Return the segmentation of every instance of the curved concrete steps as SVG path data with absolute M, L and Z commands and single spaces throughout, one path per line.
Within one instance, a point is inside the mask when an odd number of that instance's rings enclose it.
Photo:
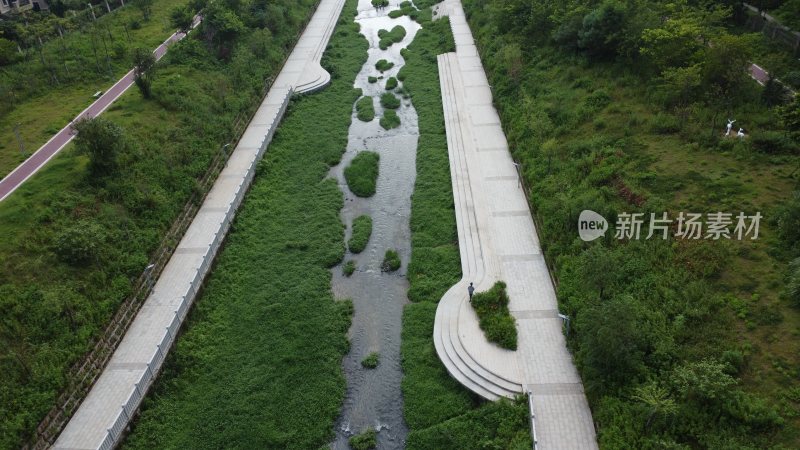
M 309 48 L 310 58 L 294 84 L 294 90 L 295 94 L 307 94 L 315 92 L 327 86 L 331 80 L 331 76 L 320 64 L 323 55 L 327 47 L 328 43 L 338 21 L 339 13 L 325 14 L 321 17 L 327 17 L 328 21 L 319 27 L 322 40 L 314 36 L 308 37 L 317 39 L 318 45 Z M 335 11 L 341 11 L 343 7 L 345 0 L 338 0 L 332 4 L 320 4 L 319 8 L 329 8 Z
M 478 219 L 475 214 L 476 204 L 483 199 L 474 195 L 469 173 L 467 147 L 473 144 L 473 139 L 460 124 L 465 118 L 456 98 L 454 85 L 460 79 L 452 75 L 450 64 L 442 64 L 443 60 L 457 64 L 451 55 L 441 55 L 439 67 L 445 117 L 448 132 L 447 136 L 462 265 L 463 279 L 448 290 L 439 302 L 434 325 L 434 343 L 438 354 L 451 376 L 475 393 L 489 400 L 496 400 L 502 397 L 512 398 L 524 391 L 519 378 L 509 374 L 498 374 L 488 368 L 487 362 L 497 364 L 499 355 L 501 365 L 517 367 L 516 356 L 513 352 L 501 349 L 486 341 L 482 332 L 470 329 L 469 333 L 484 341 L 475 346 L 475 339 L 464 340 L 465 335 L 464 325 L 471 322 L 477 326 L 477 317 L 466 317 L 474 314 L 469 304 L 467 294 L 468 283 L 472 281 L 478 291 L 488 290 L 495 283 L 497 270 L 490 255 L 484 255 L 481 240 L 489 237 L 480 235 Z M 480 352 L 484 345 L 493 347 L 490 352 Z

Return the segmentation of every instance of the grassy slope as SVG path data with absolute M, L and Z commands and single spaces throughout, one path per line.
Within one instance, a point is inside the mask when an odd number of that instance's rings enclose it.
M 366 58 L 366 43 L 352 23 L 355 1 L 348 1 L 326 56 L 335 80 L 325 91 L 294 101 L 268 151 L 215 268 L 183 334 L 125 446 L 129 448 L 217 448 L 221 447 L 303 449 L 318 447 L 329 440 L 345 389 L 340 360 L 347 350 L 346 332 L 349 326 L 350 303 L 335 303 L 331 295 L 329 267 L 339 261 L 344 252 L 343 228 L 338 215 L 344 200 L 334 180 L 325 179 L 329 166 L 336 163 L 345 149 L 352 104 L 360 94 L 352 88 L 352 78 Z
M 153 87 L 153 100 L 145 102 L 134 88 L 107 112 L 105 117 L 125 127 L 128 145 L 121 157 L 123 171 L 101 188 L 86 183 L 86 158 L 75 153 L 71 146 L 0 205 L 0 301 L 0 373 L 0 448 L 18 447 L 21 440 L 38 424 L 65 383 L 64 372 L 87 351 L 89 342 L 105 325 L 121 300 L 130 292 L 131 280 L 140 274 L 163 235 L 195 187 L 195 179 L 201 175 L 220 146 L 230 138 L 233 117 L 254 103 L 256 90 L 282 60 L 284 47 L 291 43 L 303 17 L 310 12 L 310 0 L 286 10 L 294 18 L 266 44 L 271 49 L 254 63 L 250 51 L 236 52 L 231 62 L 216 61 L 199 42 L 188 40 L 172 49 Z M 54 252 L 59 232 L 88 222 L 99 226 L 102 233 L 93 263 L 77 267 L 61 261 Z
M 76 80 L 41 88 L 32 96 L 17 104 L 5 106 L 0 99 L 0 169 L 0 178 L 6 175 L 68 123 L 81 111 L 95 100 L 92 95 L 99 90 L 106 90 L 131 68 L 131 62 L 127 54 L 120 58 L 112 58 L 112 76 L 105 70 L 101 76 L 93 71 L 86 71 L 86 76 Z M 137 47 L 153 49 L 164 41 L 174 30 L 168 23 L 170 11 L 175 7 L 188 4 L 188 0 L 167 0 L 153 3 L 151 17 L 148 22 L 141 21 L 141 12 L 135 5 L 128 5 L 98 19 L 98 26 L 109 27 L 114 40 L 107 43 L 110 52 L 114 45 L 123 45 L 129 49 Z M 80 63 L 94 68 L 94 61 L 88 34 L 77 31 L 65 35 L 66 46 L 86 58 L 93 58 Z M 61 42 L 55 38 L 45 44 L 48 59 L 61 57 Z M 25 146 L 26 154 L 20 153 L 14 130 L 17 125 Z M 123 27 L 133 19 L 140 20 L 142 27 L 136 30 L 129 28 L 127 35 Z M 41 64 L 37 56 L 30 61 L 17 63 L 34 66 Z M 79 70 L 80 64 L 72 68 L 73 73 Z M 9 70 L 15 70 L 14 65 Z
M 404 71 L 404 84 L 410 92 L 419 117 L 420 135 L 417 153 L 417 176 L 412 204 L 412 260 L 409 267 L 409 297 L 413 302 L 404 310 L 402 339 L 404 415 L 411 431 L 407 443 L 408 449 L 428 449 L 531 448 L 525 405 L 506 402 L 482 404 L 450 377 L 436 354 L 432 338 L 436 304 L 447 289 L 460 279 L 460 267 L 444 122 L 436 59 L 437 54 L 454 49 L 448 20 L 425 23 L 408 50 Z
M 632 391 L 600 398 L 590 396 L 602 443 L 610 448 L 620 445 L 645 445 L 637 439 L 648 432 L 656 439 L 686 441 L 702 446 L 763 446 L 779 443 L 793 448 L 800 444 L 800 398 L 796 375 L 800 369 L 800 314 L 780 298 L 784 264 L 774 253 L 775 237 L 769 214 L 789 197 L 797 182 L 791 175 L 798 163 L 798 157 L 759 155 L 733 140 L 709 140 L 711 115 L 701 110 L 684 124 L 648 101 L 648 87 L 635 75 L 618 66 L 594 65 L 546 48 L 529 48 L 519 88 L 509 81 L 497 47 L 502 44 L 491 31 L 476 33 L 510 143 L 535 194 L 533 207 L 544 221 L 540 236 L 550 260 L 556 263 L 561 305 L 574 316 L 588 309 L 592 298 L 581 279 L 582 245 L 574 239 L 576 214 L 585 207 L 605 213 L 638 211 L 605 181 L 616 173 L 631 190 L 647 199 L 643 211 L 698 212 L 762 212 L 761 237 L 757 241 L 631 244 L 636 250 L 609 245 L 628 260 L 613 276 L 620 276 L 609 289 L 648 302 L 652 311 L 667 315 L 670 323 L 653 326 L 650 332 L 661 334 L 663 325 L 676 341 L 652 352 L 666 351 L 671 359 L 660 362 L 663 372 L 651 374 L 669 384 L 671 364 L 723 357 L 724 351 L 741 352 L 745 359 L 739 375 L 744 391 L 764 397 L 787 421 L 782 427 L 771 427 L 759 400 L 750 399 L 726 412 L 730 415 L 699 415 L 643 429 L 647 419 L 646 409 L 631 399 Z M 737 108 L 733 117 L 754 129 L 770 129 L 776 121 L 765 108 L 752 102 Z M 586 106 L 599 90 L 611 97 L 607 104 L 586 113 Z M 539 150 L 543 140 L 555 135 L 556 151 L 550 157 Z M 478 30 L 486 17 L 474 11 L 473 30 Z M 692 406 L 682 405 L 677 417 L 693 414 Z M 675 130 L 658 130 L 665 120 L 676 124 Z M 591 391 L 592 378 L 583 366 L 584 379 Z M 752 96 L 759 95 L 754 83 Z M 689 320 L 685 330 L 680 321 Z M 715 136 L 724 128 L 718 124 Z

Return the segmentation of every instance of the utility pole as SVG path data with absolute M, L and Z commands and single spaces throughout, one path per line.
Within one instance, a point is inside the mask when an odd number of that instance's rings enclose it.
M 20 149 L 20 153 L 24 156 L 25 155 L 25 151 L 24 142 L 21 136 L 19 129 L 21 123 L 17 123 L 14 129 L 15 135 Z

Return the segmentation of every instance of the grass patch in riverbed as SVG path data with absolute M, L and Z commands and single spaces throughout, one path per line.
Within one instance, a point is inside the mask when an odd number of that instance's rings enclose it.
M 349 444 L 353 450 L 371 450 L 377 448 L 377 433 L 374 429 L 370 429 L 350 438 L 349 440 Z
M 322 64 L 337 75 L 326 90 L 293 101 L 285 118 L 258 169 L 257 175 L 211 274 L 183 332 L 124 446 L 131 448 L 266 448 L 299 449 L 318 448 L 333 439 L 333 425 L 339 413 L 346 386 L 340 361 L 349 348 L 346 336 L 353 304 L 335 301 L 330 289 L 331 268 L 344 255 L 344 228 L 339 218 L 344 198 L 335 181 L 326 178 L 330 165 L 339 160 L 346 147 L 353 103 L 360 95 L 352 87 L 353 78 L 366 59 L 367 44 L 352 22 L 356 1 L 349 0 Z
M 400 100 L 393 94 L 388 92 L 381 95 L 380 101 L 382 106 L 387 109 L 398 109 L 401 104 Z
M 517 346 L 517 332 L 515 322 L 508 309 L 509 299 L 504 282 L 497 282 L 490 290 L 474 294 L 470 303 L 480 319 L 479 324 L 487 339 L 505 349 L 516 350 Z
M 395 111 L 391 110 L 385 110 L 383 117 L 380 120 L 380 125 L 386 130 L 394 129 L 400 126 L 401 122 L 400 118 Z
M 364 122 L 369 122 L 373 120 L 375 116 L 375 112 L 373 102 L 373 98 L 370 96 L 365 96 L 358 100 L 356 104 L 356 108 L 357 114 L 358 119 Z
M 379 364 L 379 353 L 375 352 L 372 352 L 361 361 L 361 366 L 367 369 L 372 369 L 376 368 Z
M 376 185 L 379 172 L 379 163 L 380 157 L 378 153 L 367 151 L 362 151 L 351 162 L 344 172 L 345 178 L 350 189 L 356 196 L 364 198 L 370 197 L 374 195 L 376 191 Z
M 352 232 L 350 240 L 348 242 L 349 251 L 355 254 L 362 252 L 366 247 L 372 234 L 372 218 L 368 215 L 363 215 L 354 219 L 352 226 Z
M 394 63 L 390 62 L 385 59 L 381 59 L 375 65 L 376 69 L 382 73 L 394 67 Z
M 401 265 L 401 261 L 398 254 L 395 250 L 390 249 L 386 251 L 384 259 L 381 266 L 382 271 L 387 272 L 392 272 L 400 269 Z
M 355 262 L 353 260 L 349 260 L 342 266 L 343 274 L 348 277 L 349 277 L 355 272 L 356 268 Z
M 395 77 L 391 77 L 386 80 L 385 87 L 386 90 L 391 90 L 395 89 L 398 85 L 398 81 Z
M 395 43 L 401 42 L 403 40 L 407 33 L 404 27 L 397 25 L 391 29 L 391 31 L 383 29 L 378 31 L 378 36 L 380 39 L 379 44 L 380 50 L 386 50 L 390 46 Z

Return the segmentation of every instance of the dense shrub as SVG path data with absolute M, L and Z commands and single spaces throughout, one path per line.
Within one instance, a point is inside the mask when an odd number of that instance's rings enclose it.
M 506 286 L 504 282 L 497 282 L 490 290 L 485 292 L 475 293 L 471 300 L 471 304 L 479 318 L 479 324 L 484 333 L 489 341 L 497 344 L 501 347 L 511 350 L 516 350 L 517 346 L 517 333 L 515 321 L 508 308 L 509 300 L 506 290 Z
M 396 78 L 395 77 L 391 77 L 386 80 L 385 87 L 386 90 L 392 90 L 396 88 L 398 84 L 398 82 Z
M 793 140 L 784 133 L 775 131 L 756 131 L 750 134 L 749 139 L 753 149 L 761 153 L 774 154 L 792 154 L 797 153 L 800 148 Z

